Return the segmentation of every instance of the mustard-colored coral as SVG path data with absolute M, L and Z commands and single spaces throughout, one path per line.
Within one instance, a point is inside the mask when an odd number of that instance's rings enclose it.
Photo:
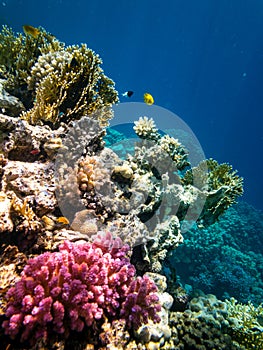
M 219 164 L 215 159 L 209 159 L 202 162 L 196 167 L 194 167 L 186 172 L 184 176 L 181 180 L 184 186 L 193 186 L 203 191 L 207 199 L 202 212 L 198 220 L 198 223 L 208 225 L 214 223 L 223 212 L 233 204 L 236 203 L 236 199 L 243 194 L 243 178 L 237 175 L 237 171 L 233 170 L 232 166 L 227 163 Z
M 78 119 L 84 115 L 88 115 L 95 119 L 98 118 L 102 125 L 106 125 L 111 116 L 110 108 L 112 104 L 118 101 L 117 94 L 115 90 L 113 81 L 105 76 L 100 66 L 102 62 L 98 55 L 91 50 L 84 44 L 80 46 L 73 46 L 67 47 L 64 51 L 50 52 L 44 55 L 40 56 L 36 64 L 32 67 L 31 74 L 28 79 L 28 85 L 35 93 L 35 100 L 33 108 L 23 114 L 23 118 L 34 124 L 44 121 L 49 121 L 56 124 L 74 119 Z
M 262 318 L 263 312 L 263 304 L 256 307 L 250 302 L 247 304 L 243 304 L 239 303 L 233 298 L 229 299 L 231 300 L 226 300 L 228 315 L 227 317 L 230 324 L 232 338 L 236 340 L 240 344 L 245 345 L 247 350 L 254 349 L 263 349 L 263 328 L 262 324 L 263 322 Z
M 42 227 L 42 225 L 40 221 L 37 217 L 33 210 L 28 203 L 27 199 L 24 199 L 24 201 L 22 201 L 14 195 L 13 194 L 13 199 L 11 209 L 11 214 L 13 222 L 16 224 L 16 231 L 20 231 L 26 234 L 28 239 L 32 238 L 31 235 L 36 233 L 40 231 Z
M 20 34 L 15 34 L 12 29 L 4 25 L 0 35 L 0 70 L 1 74 L 6 80 L 4 87 L 9 93 L 19 98 L 26 108 L 32 105 L 33 100 L 32 95 L 27 88 L 27 80 L 32 67 L 40 55 L 46 51 L 62 49 L 63 45 L 56 40 L 54 36 L 50 34 L 40 27 L 38 28 L 39 34 L 37 38 L 27 35 Z
M 62 122 L 78 119 L 85 115 L 89 115 L 92 119 L 98 119 L 104 127 L 112 117 L 111 106 L 119 100 L 112 80 L 105 76 L 101 67 L 102 61 L 98 55 L 84 44 L 80 46 L 76 45 L 67 47 L 42 28 L 38 28 L 39 34 L 36 39 L 31 35 L 14 34 L 12 30 L 4 26 L 0 37 L 0 70 L 6 81 L 4 85 L 8 92 L 19 98 L 26 108 L 21 117 L 33 124 L 40 124 L 50 121 L 56 129 Z

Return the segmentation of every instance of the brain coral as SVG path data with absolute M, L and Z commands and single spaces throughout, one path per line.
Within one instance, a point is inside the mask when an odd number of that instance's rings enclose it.
M 108 318 L 125 318 L 128 327 L 138 328 L 143 322 L 147 322 L 148 318 L 158 323 L 160 318 L 157 312 L 161 309 L 156 292 L 158 287 L 146 276 L 135 279 L 135 269 L 126 256 L 128 249 L 126 245 L 119 248 L 120 244 L 119 239 L 117 245 L 111 244 L 103 244 L 103 239 L 97 239 L 96 243 L 77 244 L 66 241 L 59 247 L 59 252 L 52 253 L 48 252 L 29 260 L 22 273 L 22 278 L 7 293 L 8 302 L 6 312 L 7 319 L 2 323 L 6 334 L 13 338 L 20 336 L 21 341 L 29 340 L 33 343 L 40 338 L 46 339 L 51 330 L 67 337 L 70 330 L 82 331 L 85 326 L 95 326 L 104 315 Z M 109 241 L 107 234 L 105 240 Z

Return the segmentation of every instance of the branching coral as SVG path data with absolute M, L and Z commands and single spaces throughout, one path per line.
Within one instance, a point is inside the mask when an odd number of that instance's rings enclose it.
M 32 123 L 36 123 L 41 120 L 48 121 L 55 123 L 62 121 L 67 121 L 73 119 L 79 119 L 79 117 L 86 114 L 93 116 L 93 112 L 99 111 L 99 119 L 102 125 L 107 124 L 107 120 L 111 117 L 110 106 L 117 101 L 117 94 L 115 90 L 113 81 L 106 77 L 100 67 L 102 60 L 93 51 L 89 49 L 84 44 L 80 47 L 76 46 L 69 46 L 63 51 L 51 52 L 40 56 L 38 60 L 32 68 L 28 81 L 29 88 L 36 92 L 36 101 L 33 108 L 22 115 L 26 119 Z
M 125 300 L 123 303 L 121 312 L 120 316 L 127 320 L 128 327 L 132 327 L 136 329 L 141 325 L 148 322 L 148 319 L 157 320 L 161 319 L 157 317 L 156 312 L 161 310 L 158 304 L 155 308 L 152 306 L 158 302 L 158 295 L 154 294 L 157 290 L 156 286 L 152 282 L 148 276 L 144 275 L 143 277 L 139 277 L 135 280 L 133 280 L 129 286 L 129 291 Z
M 43 28 L 39 28 L 39 34 L 36 38 L 29 35 L 15 34 L 12 29 L 4 25 L 2 31 L 0 34 L 0 71 L 7 81 L 4 85 L 5 89 L 11 94 L 19 98 L 26 108 L 30 106 L 33 101 L 33 97 L 27 89 L 28 82 L 27 81 L 29 75 L 32 67 L 41 53 L 51 50 L 55 51 L 63 48 L 63 44 L 59 43 L 54 37 L 54 36 L 46 32 Z
M 42 28 L 37 29 L 39 33 L 36 38 L 29 35 L 24 36 L 20 33 L 17 37 L 10 28 L 4 26 L 0 36 L 1 46 L 0 65 L 2 74 L 6 79 L 4 86 L 8 92 L 19 98 L 28 111 L 22 112 L 22 118 L 33 124 L 38 124 L 42 122 L 50 122 L 56 127 L 63 121 L 78 119 L 85 114 L 100 121 L 101 125 L 107 125 L 108 121 L 112 116 L 111 105 L 119 100 L 112 80 L 105 76 L 101 67 L 102 59 L 85 45 L 66 47 Z
M 26 235 L 28 239 L 33 238 L 32 234 L 33 235 L 41 231 L 42 225 L 40 221 L 33 210 L 30 206 L 27 201 L 27 199 L 24 199 L 24 201 L 19 200 L 16 196 L 13 196 L 13 198 L 11 208 L 11 214 L 12 220 L 15 224 L 16 230 L 18 232 L 22 232 Z
M 156 127 L 154 120 L 145 116 L 139 118 L 139 120 L 134 122 L 135 126 L 134 125 L 134 130 L 139 137 L 153 142 L 154 143 L 148 143 L 144 146 L 148 147 L 156 145 L 155 150 L 158 154 L 160 152 L 165 153 L 170 156 L 169 157 L 174 163 L 178 169 L 183 169 L 190 164 L 187 159 L 187 151 L 179 141 L 168 135 L 161 135 Z M 137 148 L 137 153 L 142 146 L 141 144 Z M 153 161 L 152 164 L 156 164 Z
M 236 199 L 243 194 L 243 178 L 237 175 L 237 171 L 234 171 L 231 165 L 226 163 L 220 164 L 215 160 L 209 159 L 202 162 L 196 167 L 187 171 L 182 179 L 183 186 L 195 185 L 201 190 L 203 190 L 207 197 L 203 210 L 198 220 L 199 223 L 205 226 L 212 224 L 217 220 L 219 216 L 223 214 L 226 209 L 230 207 L 234 203 L 236 203 Z M 199 181 L 193 185 L 193 179 L 198 177 Z
M 256 307 L 250 302 L 247 304 L 241 304 L 237 302 L 234 298 L 229 299 L 231 300 L 226 300 L 227 309 L 228 313 L 227 318 L 230 324 L 230 332 L 233 338 L 241 344 L 245 345 L 247 349 L 259 349 L 263 348 L 263 321 L 262 317 L 263 313 L 263 304 Z
M 160 137 L 154 121 L 152 118 L 148 118 L 147 116 L 143 116 L 145 117 L 140 117 L 139 120 L 134 122 L 134 126 L 133 128 L 136 133 L 139 137 L 144 138 L 150 140 L 157 141 Z
M 59 248 L 59 252 L 51 253 L 45 253 L 29 260 L 22 273 L 21 279 L 7 292 L 8 302 L 6 313 L 7 320 L 3 324 L 6 333 L 12 338 L 21 335 L 21 342 L 29 339 L 33 342 L 42 337 L 46 338 L 51 326 L 54 332 L 67 336 L 70 330 L 82 331 L 85 326 L 94 326 L 104 316 L 114 318 L 124 317 L 129 327 L 138 327 L 149 318 L 158 323 L 160 319 L 157 313 L 161 308 L 155 293 L 157 288 L 148 278 L 135 279 L 135 270 L 126 257 L 128 246 L 120 246 L 120 242 L 105 245 L 103 237 L 97 239 L 96 243 L 75 244 L 65 241 Z

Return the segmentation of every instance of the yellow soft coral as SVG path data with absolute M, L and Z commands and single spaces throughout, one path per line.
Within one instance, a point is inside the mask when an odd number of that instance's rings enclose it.
M 33 124 L 52 123 L 55 129 L 63 122 L 79 119 L 85 115 L 98 120 L 102 126 L 108 126 L 108 120 L 112 118 L 111 106 L 118 101 L 118 94 L 114 87 L 114 82 L 105 75 L 101 67 L 102 61 L 98 55 L 84 44 L 80 46 L 76 45 L 67 47 L 53 36 L 40 27 L 35 29 L 39 32 L 36 38 L 31 35 L 14 34 L 12 30 L 5 26 L 0 34 L 0 71 L 5 80 L 4 88 L 11 94 L 19 98 L 27 110 L 21 113 L 21 118 Z
M 110 109 L 111 105 L 118 101 L 117 92 L 115 91 L 113 81 L 105 76 L 100 66 L 102 62 L 98 55 L 97 55 L 84 44 L 80 46 L 69 46 L 64 51 L 50 52 L 40 56 L 36 64 L 32 67 L 31 74 L 28 79 L 28 85 L 30 89 L 35 90 L 35 101 L 33 107 L 22 115 L 22 118 L 28 120 L 31 124 L 36 124 L 42 121 L 49 121 L 56 125 L 63 121 L 67 121 L 79 118 L 84 115 L 89 115 L 93 118 L 97 118 L 103 126 L 108 125 L 108 120 L 112 117 Z
M 228 315 L 228 320 L 230 324 L 232 336 L 238 343 L 246 346 L 246 349 L 263 349 L 263 329 L 262 324 L 263 304 L 256 307 L 250 302 L 247 304 L 243 304 L 239 303 L 233 298 L 229 299 L 231 300 L 226 300 Z

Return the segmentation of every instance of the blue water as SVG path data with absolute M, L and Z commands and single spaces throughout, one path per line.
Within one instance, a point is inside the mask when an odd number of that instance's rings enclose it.
M 0 4 L 0 22 L 12 26 L 15 31 L 22 31 L 22 24 L 40 25 L 53 34 L 60 40 L 70 44 L 86 43 L 104 59 L 104 72 L 116 82 L 116 88 L 121 92 L 132 89 L 135 93 L 130 100 L 140 102 L 145 91 L 152 92 L 157 105 L 164 107 L 179 115 L 195 133 L 207 157 L 212 157 L 221 162 L 229 162 L 245 179 L 245 188 L 244 199 L 259 209 L 263 210 L 262 164 L 263 136 L 262 132 L 263 100 L 263 28 L 262 24 L 263 12 L 263 2 L 254 0 L 165 0 L 161 1 L 137 0 L 104 0 L 98 1 L 76 0 L 49 0 L 43 1 L 21 0 L 2 0 Z

